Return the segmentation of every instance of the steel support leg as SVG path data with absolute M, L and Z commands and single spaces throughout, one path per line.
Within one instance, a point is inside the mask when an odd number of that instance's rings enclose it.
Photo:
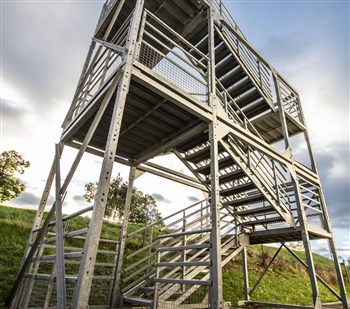
M 131 25 L 129 37 L 127 43 L 127 48 L 128 52 L 125 57 L 123 74 L 120 80 L 113 112 L 101 170 L 99 184 L 97 191 L 94 208 L 90 222 L 89 229 L 85 243 L 84 250 L 84 254 L 82 258 L 78 275 L 78 280 L 73 294 L 72 307 L 78 309 L 87 309 L 92 281 L 98 246 L 103 222 L 112 171 L 116 153 L 124 109 L 131 78 L 131 72 L 134 54 L 136 47 L 137 38 L 143 5 L 143 0 L 137 0 Z
M 247 260 L 247 256 L 246 247 L 244 247 L 242 251 L 243 270 L 244 286 L 244 293 L 245 301 L 249 301 L 250 300 L 249 285 L 248 268 Z
M 120 287 L 121 281 L 121 276 L 124 256 L 126 244 L 128 223 L 129 221 L 129 217 L 131 205 L 131 201 L 134 181 L 136 177 L 136 167 L 131 167 L 130 170 L 128 186 L 124 210 L 122 227 L 120 232 L 118 253 L 116 267 L 115 276 L 112 295 L 111 303 L 110 305 L 112 309 L 116 306 L 121 309 L 123 301 Z
M 312 296 L 313 300 L 314 308 L 322 308 L 320 295 L 319 293 L 315 269 L 312 255 L 309 236 L 307 226 L 307 220 L 302 198 L 297 177 L 293 163 L 293 157 L 291 147 L 290 139 L 284 109 L 282 102 L 280 89 L 277 75 L 275 71 L 273 71 L 273 75 L 277 94 L 277 98 L 278 106 L 280 114 L 280 118 L 282 126 L 286 151 L 288 151 L 293 165 L 289 167 L 294 189 L 295 196 L 301 230 L 301 234 L 305 251 L 308 267 L 310 282 L 312 290 Z
M 210 154 L 211 189 L 211 220 L 212 230 L 210 236 L 211 250 L 210 248 L 211 265 L 210 274 L 211 278 L 210 305 L 210 309 L 223 309 L 224 305 L 223 296 L 222 273 L 221 254 L 220 216 L 220 188 L 219 184 L 218 147 L 218 140 L 217 133 L 218 127 L 217 116 L 216 95 L 215 60 L 215 49 L 214 20 L 213 16 L 214 12 L 212 8 L 213 4 L 212 2 L 208 10 L 208 43 L 210 62 L 209 61 L 208 80 L 209 105 L 212 107 L 213 115 L 212 121 L 209 126 Z
M 56 281 L 57 300 L 56 304 L 58 309 L 66 309 L 66 294 L 65 273 L 64 250 L 64 237 L 63 233 L 62 210 L 62 202 L 61 183 L 60 160 L 60 148 L 58 144 L 56 144 L 56 178 L 55 176 L 56 184 L 56 269 Z
M 326 230 L 331 233 L 332 237 L 329 241 L 329 245 L 332 253 L 337 277 L 338 285 L 340 290 L 340 294 L 342 299 L 342 304 L 344 309 L 349 309 L 349 303 L 347 299 L 346 291 L 345 287 L 344 280 L 339 262 L 338 256 L 336 250 L 331 226 L 329 216 L 324 197 L 322 186 L 320 184 L 319 188 L 319 192 L 321 201 L 321 205 L 323 214 L 323 219 Z M 310 138 L 306 129 L 304 135 L 308 150 L 311 163 L 312 170 L 318 174 L 318 171 L 316 162 L 311 146 Z M 302 124 L 307 127 L 303 111 L 302 106 L 298 100 Z

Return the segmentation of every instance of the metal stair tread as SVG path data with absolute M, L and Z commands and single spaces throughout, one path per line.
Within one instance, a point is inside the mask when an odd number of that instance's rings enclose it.
M 218 160 L 219 168 L 220 169 L 222 169 L 231 165 L 235 164 L 235 163 L 231 157 L 229 156 L 223 158 Z M 201 166 L 194 170 L 194 172 L 199 173 L 206 175 L 209 175 L 210 173 L 210 164 L 208 164 Z
M 247 205 L 259 202 L 264 201 L 266 200 L 264 196 L 263 195 L 259 193 L 258 195 L 253 195 L 238 199 L 225 202 L 225 205 L 228 205 L 233 207 L 237 207 L 245 205 Z
M 250 221 L 242 222 L 242 225 L 249 226 L 255 225 L 272 224 L 281 222 L 286 221 L 281 217 L 271 217 L 273 218 L 258 219 L 260 220 Z
M 218 62 L 216 64 L 216 73 L 219 78 L 221 77 L 231 70 L 231 65 L 237 66 L 236 60 L 235 59 L 232 53 L 230 53 L 224 58 Z
M 229 173 L 225 174 L 219 176 L 219 183 L 221 184 L 237 179 L 239 179 L 245 176 L 245 173 L 240 169 L 233 171 Z M 210 179 L 209 179 L 204 182 L 210 184 Z
M 251 216 L 260 214 L 264 214 L 266 213 L 275 211 L 274 207 L 270 206 L 266 206 L 268 207 L 259 207 L 251 209 L 244 210 L 235 212 L 235 214 L 243 217 L 247 216 Z
M 204 147 L 190 154 L 185 156 L 185 160 L 189 161 L 193 163 L 197 163 L 206 159 L 209 159 L 210 157 L 210 145 L 205 145 Z M 221 152 L 223 151 L 222 147 L 219 146 L 219 152 Z
M 153 302 L 153 300 L 140 297 L 136 296 L 128 296 L 123 298 L 124 300 L 124 302 L 129 303 L 140 305 L 149 306 L 151 306 Z
M 199 162 L 210 157 L 210 146 L 206 146 L 202 148 L 201 149 L 190 154 L 185 156 L 185 160 L 190 162 L 195 163 Z
M 220 195 L 223 196 L 227 196 L 236 194 L 244 192 L 255 188 L 255 185 L 251 182 L 247 182 L 247 183 L 231 187 L 231 188 L 220 190 Z

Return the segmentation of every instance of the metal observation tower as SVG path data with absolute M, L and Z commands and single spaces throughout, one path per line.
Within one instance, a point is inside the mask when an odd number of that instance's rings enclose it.
M 280 243 L 272 262 L 283 247 L 298 259 L 309 275 L 310 302 L 314 308 L 323 308 L 318 285 L 324 285 L 342 304 L 343 308 L 348 308 L 343 279 L 333 240 L 329 217 L 298 93 L 249 43 L 220 0 L 109 0 L 103 7 L 71 106 L 63 123 L 63 131 L 35 220 L 23 261 L 9 300 L 10 308 L 122 308 L 126 307 L 177 308 L 230 308 L 223 295 L 222 268 L 235 257 L 242 261 L 242 304 L 277 308 L 301 308 L 301 306 L 261 302 L 253 294 L 269 267 L 270 263 L 255 284 L 249 281 L 247 245 Z M 202 190 L 206 199 L 165 218 L 163 227 L 151 222 L 135 231 L 127 230 L 133 181 L 146 172 Z M 62 203 L 74 174 L 86 152 L 103 157 L 96 198 L 93 205 L 69 215 L 62 215 Z M 102 237 L 101 232 L 112 170 L 116 163 L 130 166 L 129 184 L 120 236 L 113 240 Z M 335 290 L 316 273 L 309 241 L 321 238 L 328 241 L 334 262 L 339 289 Z M 173 153 L 193 175 L 184 174 L 148 161 L 156 156 Z M 61 154 L 65 146 L 77 148 L 77 154 L 66 175 L 61 175 Z M 307 164 L 295 160 L 292 143 L 295 138 L 307 149 Z M 306 261 L 300 258 L 285 244 L 292 241 L 302 241 L 305 251 Z M 78 227 L 72 223 L 75 217 L 88 213 L 91 218 L 88 226 Z M 51 188 L 56 198 L 48 214 L 44 214 Z

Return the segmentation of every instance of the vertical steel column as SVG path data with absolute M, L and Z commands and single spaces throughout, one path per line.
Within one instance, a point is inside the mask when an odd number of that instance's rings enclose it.
M 133 188 L 134 181 L 136 178 L 136 167 L 131 167 L 130 170 L 128 186 L 126 197 L 124 210 L 122 227 L 120 232 L 118 253 L 116 267 L 114 282 L 110 307 L 114 309 L 116 305 L 122 309 L 122 296 L 120 286 L 122 269 L 126 243 L 129 218 Z
M 209 126 L 210 154 L 211 189 L 211 222 L 212 228 L 210 236 L 211 247 L 210 249 L 211 267 L 210 274 L 211 278 L 210 309 L 222 309 L 224 305 L 223 300 L 222 272 L 221 255 L 220 215 L 219 210 L 220 197 L 218 155 L 218 141 L 217 132 L 218 128 L 216 98 L 215 51 L 215 46 L 214 23 L 213 16 L 214 14 L 213 3 L 211 0 L 208 10 L 208 45 L 209 57 L 210 59 L 208 65 L 208 78 L 209 104 L 212 109 L 212 121 Z
M 56 280 L 57 302 L 57 309 L 66 309 L 66 295 L 65 274 L 64 251 L 64 246 L 62 214 L 62 203 L 61 184 L 60 161 L 60 148 L 57 143 L 55 148 L 56 152 L 56 175 L 55 179 L 56 189 L 56 200 L 55 198 L 56 206 L 56 269 Z
M 111 120 L 108 137 L 106 145 L 104 157 L 101 169 L 99 184 L 97 191 L 94 208 L 90 222 L 89 229 L 85 243 L 83 256 L 81 262 L 78 275 L 78 280 L 73 294 L 72 307 L 78 309 L 87 309 L 97 252 L 107 199 L 112 171 L 118 143 L 121 125 L 126 99 L 129 88 L 131 77 L 131 73 L 140 21 L 143 4 L 143 0 L 137 0 L 131 25 L 128 40 L 126 44 L 128 52 L 125 56 L 124 61 L 124 66 L 122 76 L 118 86 L 117 95 Z
M 320 184 L 319 190 L 321 201 L 322 208 L 325 219 L 325 228 L 329 231 L 331 235 L 331 239 L 328 240 L 333 258 L 336 273 L 341 296 L 342 300 L 343 309 L 348 309 L 349 307 L 349 303 L 347 299 L 347 297 L 344 280 L 341 269 L 335 245 L 333 234 L 329 217 L 321 185 Z M 315 168 L 317 171 L 317 168 L 315 164 Z
M 320 295 L 319 292 L 316 275 L 312 254 L 311 249 L 310 240 L 307 227 L 307 220 L 305 211 L 303 205 L 301 194 L 297 177 L 295 170 L 293 157 L 286 119 L 283 105 L 282 105 L 280 89 L 278 82 L 278 79 L 276 71 L 272 70 L 277 96 L 277 101 L 280 114 L 280 118 L 284 137 L 285 147 L 286 151 L 288 151 L 291 159 L 292 165 L 290 171 L 293 184 L 298 212 L 298 216 L 300 224 L 301 230 L 301 234 L 304 246 L 307 261 L 313 300 L 314 308 L 322 308 Z
M 242 251 L 243 272 L 244 286 L 244 293 L 245 301 L 249 301 L 250 300 L 249 287 L 248 267 L 247 260 L 247 256 L 246 247 L 244 247 Z
M 347 298 L 344 280 L 341 269 L 336 249 L 332 230 L 329 216 L 321 184 L 319 184 L 319 191 L 321 202 L 321 206 L 323 214 L 323 217 L 325 228 L 332 236 L 331 239 L 328 240 L 332 255 L 335 267 L 340 293 L 342 300 L 342 304 L 344 309 L 349 308 L 349 304 Z M 308 134 L 307 128 L 304 135 L 308 150 L 311 162 L 311 166 L 314 172 L 318 175 L 318 170 L 316 162 L 311 146 L 310 138 Z M 302 107 L 298 99 L 298 104 L 300 111 L 301 120 L 304 126 L 307 127 Z

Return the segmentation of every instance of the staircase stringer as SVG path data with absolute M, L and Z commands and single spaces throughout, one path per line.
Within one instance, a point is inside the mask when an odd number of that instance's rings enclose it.
M 249 166 L 248 158 L 243 156 L 234 144 L 229 142 L 226 142 L 222 140 L 221 143 L 224 148 L 230 155 L 245 173 L 251 181 L 258 189 L 264 196 L 267 200 L 275 209 L 282 218 L 289 224 L 293 227 L 295 227 L 295 223 L 293 215 L 290 211 L 278 203 L 279 198 L 277 197 L 275 192 L 267 185 L 262 176 L 257 173 L 257 171 L 253 171 Z

